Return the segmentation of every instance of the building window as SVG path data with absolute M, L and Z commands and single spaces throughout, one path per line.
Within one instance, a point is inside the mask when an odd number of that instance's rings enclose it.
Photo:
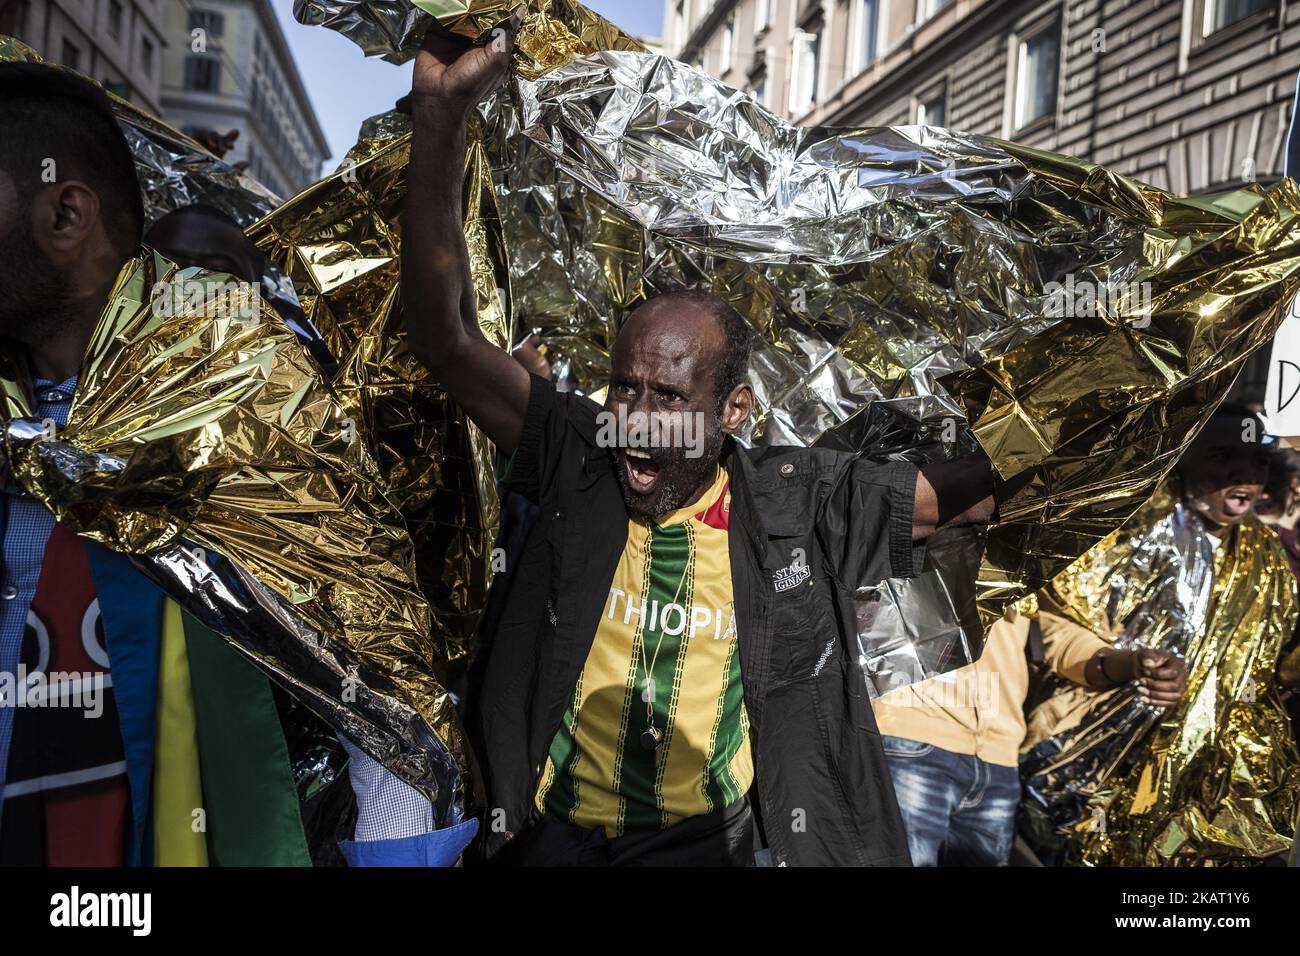
M 122 29 L 123 12 L 123 8 L 119 0 L 109 0 L 108 11 L 108 31 L 110 36 L 114 39 L 120 41 Z
M 937 127 L 945 126 L 946 118 L 945 97 L 943 93 L 939 94 L 918 104 L 916 124 Z
M 736 26 L 734 15 L 726 23 L 721 36 L 721 53 L 719 71 L 719 76 L 724 76 L 732 67 L 734 58 Z
M 767 29 L 771 23 L 773 12 L 773 4 L 774 0 L 755 0 L 755 32 L 759 33 Z
M 854 56 L 855 72 L 860 72 L 875 61 L 879 16 L 879 0 L 855 0 L 856 22 L 854 26 Z
M 820 60 L 820 32 L 809 32 L 800 30 L 795 33 L 792 44 L 792 76 L 789 105 L 791 116 L 796 117 L 802 115 L 816 102 Z
M 224 14 L 208 10 L 190 9 L 189 26 L 190 31 L 201 29 L 210 37 L 218 37 L 223 35 L 224 27 Z
M 1205 0 L 1205 5 L 1201 36 L 1206 37 L 1223 28 L 1274 6 L 1274 0 Z
M 952 0 L 918 0 L 917 5 L 917 15 L 916 22 L 919 24 L 924 22 L 933 17 L 952 3 Z
M 152 40 L 146 36 L 141 36 L 140 51 L 140 56 L 141 68 L 145 76 L 152 76 L 154 66 L 155 46 Z
M 767 103 L 766 80 L 766 76 L 762 76 L 751 89 L 751 97 L 760 105 L 766 107 Z
M 79 70 L 80 62 L 80 51 L 78 47 L 72 43 L 66 38 L 64 38 L 61 45 L 61 57 L 60 62 L 67 67 L 74 70 Z
M 186 89 L 204 92 L 218 92 L 220 87 L 220 63 L 216 58 L 211 56 L 190 54 L 185 61 L 185 74 L 184 83 Z
M 1056 107 L 1059 54 L 1059 29 L 1054 21 L 1050 27 L 1019 41 L 1018 48 L 1014 105 L 1014 129 L 1021 129 L 1038 120 L 1054 114 Z
M 127 82 L 119 80 L 110 80 L 105 78 L 102 83 L 103 88 L 108 92 L 126 100 L 130 98 L 130 87 Z

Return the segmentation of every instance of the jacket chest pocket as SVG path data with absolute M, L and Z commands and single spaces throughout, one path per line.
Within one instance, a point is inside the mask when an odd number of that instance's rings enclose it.
M 553 507 L 540 509 L 536 518 L 537 523 L 533 533 L 544 541 L 544 547 L 533 553 L 537 562 L 537 573 L 546 575 L 549 580 L 547 587 L 544 614 L 547 623 L 554 629 L 560 622 L 561 609 L 564 605 L 562 598 L 564 591 L 564 571 L 570 562 L 566 558 L 566 539 L 569 531 L 563 510 Z
M 773 572 L 769 582 L 769 611 L 772 621 L 770 663 L 774 677 L 783 681 L 803 681 L 819 676 L 836 656 L 839 639 L 833 607 L 834 598 L 833 585 L 825 571 L 811 538 L 772 538 L 768 555 L 790 560 Z

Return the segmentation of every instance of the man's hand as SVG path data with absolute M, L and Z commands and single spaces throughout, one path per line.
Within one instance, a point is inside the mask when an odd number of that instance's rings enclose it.
M 518 364 L 531 374 L 546 379 L 551 379 L 552 371 L 550 364 L 538 347 L 542 337 L 535 333 L 530 335 L 511 351 L 512 356 Z
M 1144 702 L 1160 708 L 1170 708 L 1180 700 L 1187 684 L 1186 660 L 1168 651 L 1146 648 L 1136 651 L 1136 678 L 1139 683 L 1139 692 Z
M 1110 649 L 1098 652 L 1088 668 L 1089 684 L 1099 688 L 1109 688 L 1134 681 L 1138 682 L 1140 696 L 1143 702 L 1159 708 L 1169 708 L 1181 699 L 1187 683 L 1186 661 L 1169 651 L 1149 648 L 1140 648 L 1135 650 Z
M 508 27 L 502 26 L 493 30 L 486 44 L 476 46 L 466 39 L 442 34 L 436 27 L 427 33 L 414 65 L 412 88 L 413 101 L 418 104 L 422 100 L 434 102 L 441 109 L 459 117 L 466 117 L 482 99 L 499 84 L 509 68 L 514 45 L 514 35 L 522 19 L 522 7 L 512 14 Z

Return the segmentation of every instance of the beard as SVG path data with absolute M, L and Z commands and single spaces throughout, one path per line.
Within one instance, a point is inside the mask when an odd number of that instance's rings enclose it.
M 708 420 L 698 455 L 691 455 L 685 446 L 644 449 L 658 468 L 654 486 L 649 492 L 643 493 L 633 489 L 628 473 L 626 449 L 614 449 L 615 469 L 628 511 L 634 517 L 657 520 L 690 503 L 693 496 L 714 478 L 726 437 L 720 419 Z
M 74 284 L 69 274 L 50 261 L 35 243 L 28 215 L 25 211 L 17 217 L 18 224 L 6 236 L 0 237 L 0 337 L 27 344 L 38 342 L 65 328 L 76 316 L 76 303 L 71 294 Z

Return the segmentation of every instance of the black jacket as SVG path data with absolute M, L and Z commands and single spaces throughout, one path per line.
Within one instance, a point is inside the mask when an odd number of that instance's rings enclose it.
M 852 591 L 857 585 L 919 572 L 922 549 L 910 540 L 916 467 L 904 463 L 875 464 L 838 451 L 785 447 L 745 449 L 732 445 L 724 458 L 732 490 L 729 545 L 742 677 L 755 763 L 755 783 L 750 795 L 775 865 L 910 865 L 907 843 L 863 677 L 858 669 Z M 534 792 L 546 754 L 588 655 L 625 540 L 628 518 L 611 453 L 596 444 L 599 406 L 585 398 L 557 393 L 551 384 L 534 376 L 523 434 L 506 483 L 541 507 L 517 567 L 510 569 L 507 600 L 493 633 L 484 635 L 467 705 L 466 725 L 485 789 L 484 849 L 489 859 L 532 822 Z

